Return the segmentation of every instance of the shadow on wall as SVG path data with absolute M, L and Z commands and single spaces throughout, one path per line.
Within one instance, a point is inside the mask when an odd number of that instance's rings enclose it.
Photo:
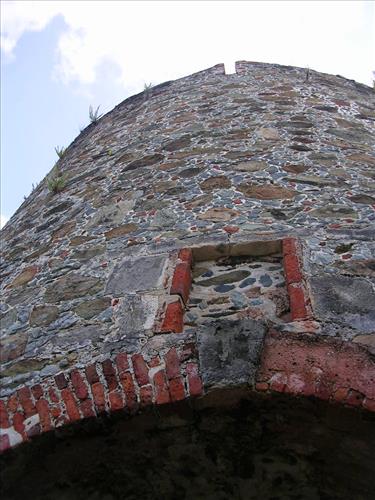
M 369 499 L 374 497 L 375 491 L 373 480 L 375 433 L 374 423 L 370 414 L 317 401 L 292 399 L 286 396 L 249 396 L 248 392 L 238 390 L 217 391 L 199 400 L 163 406 L 132 418 L 114 417 L 85 422 L 63 429 L 60 436 L 47 434 L 2 456 L 3 499 L 28 499 L 32 490 L 32 499 L 88 499 L 92 500 L 139 499 L 301 499 Z

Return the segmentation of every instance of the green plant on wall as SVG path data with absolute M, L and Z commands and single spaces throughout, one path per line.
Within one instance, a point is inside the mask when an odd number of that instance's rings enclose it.
M 55 151 L 57 155 L 59 158 L 60 160 L 63 157 L 66 151 L 66 148 L 62 146 L 60 147 L 61 146 L 56 146 L 55 149 Z
M 60 192 L 64 189 L 66 183 L 65 179 L 57 165 L 56 164 L 47 178 L 47 186 L 50 192 L 54 194 L 56 194 Z
M 94 110 L 92 106 L 90 104 L 89 111 L 89 115 L 90 123 L 95 124 L 97 123 L 100 118 L 101 118 L 102 114 L 99 114 L 99 110 L 100 106 L 97 107 L 95 111 Z

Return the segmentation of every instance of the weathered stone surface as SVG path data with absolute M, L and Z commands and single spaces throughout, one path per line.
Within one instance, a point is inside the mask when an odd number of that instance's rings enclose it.
M 229 179 L 227 177 L 223 176 L 218 176 L 216 177 L 211 177 L 200 183 L 200 186 L 203 191 L 209 191 L 217 189 L 229 188 L 231 187 L 231 183 Z
M 235 321 L 224 320 L 208 325 L 204 325 L 199 328 L 197 339 L 203 382 L 206 388 L 211 387 L 225 387 L 233 385 L 253 384 L 261 349 L 266 330 L 264 322 L 247 319 Z
M 125 295 L 121 300 L 115 314 L 115 319 L 118 330 L 118 335 L 122 338 L 126 339 L 127 338 L 135 339 L 140 334 L 144 334 L 145 331 L 152 329 L 155 323 L 155 319 L 158 309 L 159 304 L 157 296 L 149 295 Z
M 306 175 L 304 176 L 288 177 L 288 180 L 292 182 L 307 184 L 319 186 L 330 186 L 337 185 L 337 180 L 333 180 L 327 177 L 322 177 L 310 175 Z
M 163 276 L 166 263 L 167 260 L 165 256 L 155 256 L 153 257 L 141 257 L 133 260 L 126 259 L 116 266 L 109 277 L 106 287 L 106 293 L 118 297 L 124 296 L 129 293 L 145 290 L 161 289 L 163 282 Z
M 137 225 L 133 223 L 128 223 L 130 224 L 125 224 L 112 229 L 111 230 L 106 232 L 105 235 L 106 240 L 110 240 L 114 238 L 123 236 L 128 234 L 137 230 L 138 226 Z
M 375 197 L 370 196 L 370 195 L 363 194 L 359 194 L 357 195 L 351 196 L 349 197 L 350 201 L 354 202 L 355 203 L 367 204 L 374 205 L 375 203 Z
M 127 171 L 135 170 L 142 167 L 148 167 L 160 162 L 164 159 L 164 155 L 157 153 L 156 154 L 148 155 L 132 162 L 127 165 L 123 170 L 124 171 L 129 172 Z
M 375 331 L 375 293 L 373 287 L 370 282 L 363 278 L 340 276 L 321 275 L 312 277 L 310 281 L 312 287 L 313 297 L 313 306 L 317 315 L 321 320 L 334 322 L 343 325 L 348 325 L 351 329 L 369 333 Z
M 14 287 L 22 286 L 26 284 L 34 278 L 38 271 L 38 267 L 36 266 L 32 266 L 25 268 L 17 277 L 12 281 L 11 286 Z
M 264 127 L 262 128 L 261 128 L 256 131 L 256 135 L 261 138 L 267 140 L 278 140 L 280 139 L 280 135 L 277 129 L 269 127 L 270 128 Z
M 99 255 L 102 255 L 105 251 L 105 246 L 103 245 L 94 245 L 96 246 L 91 246 L 77 250 L 73 253 L 73 258 L 83 261 L 89 260 Z
M 369 335 L 362 335 L 356 336 L 353 340 L 353 342 L 355 342 L 366 347 L 372 354 L 375 354 L 375 332 Z
M 297 193 L 296 191 L 280 186 L 269 184 L 265 185 L 245 184 L 241 184 L 238 188 L 244 195 L 250 198 L 254 198 L 262 200 L 281 199 L 290 199 L 295 197 Z
M 190 145 L 191 141 L 191 137 L 190 135 L 186 135 L 179 138 L 169 142 L 163 146 L 163 150 L 164 149 L 171 152 L 186 148 Z
M 233 167 L 235 170 L 245 172 L 255 172 L 260 170 L 264 170 L 267 166 L 267 162 L 254 160 L 252 161 L 241 162 Z
M 68 275 L 63 276 L 47 287 L 44 297 L 46 302 L 53 303 L 57 303 L 61 301 L 68 300 L 87 295 L 93 295 L 102 290 L 103 286 L 102 280 L 93 277 L 85 276 L 73 273 L 69 273 Z
M 215 222 L 228 221 L 237 216 L 238 212 L 232 209 L 224 208 L 212 208 L 203 213 L 198 215 L 198 218 L 204 220 L 210 220 Z
M 80 316 L 85 319 L 89 319 L 99 314 L 111 305 L 111 299 L 107 297 L 99 298 L 83 302 L 77 306 L 73 311 Z
M 38 305 L 33 308 L 31 312 L 29 321 L 31 326 L 44 326 L 48 325 L 56 319 L 59 313 L 59 310 L 57 306 L 47 305 Z
M 173 227 L 175 223 L 177 218 L 177 214 L 173 211 L 169 209 L 165 208 L 162 209 L 157 211 L 156 215 L 153 219 L 152 224 L 154 227 L 163 228 L 168 228 Z
M 27 332 L 23 331 L 11 335 L 2 339 L 0 342 L 0 361 L 3 363 L 16 359 L 24 353 L 28 338 Z M 1 370 L 2 376 L 7 376 L 3 374 Z
M 201 286 L 207 286 L 223 284 L 237 282 L 245 278 L 250 275 L 250 271 L 240 270 L 242 271 L 234 271 L 221 274 L 212 278 L 202 280 L 198 280 L 196 283 Z
M 98 342 L 102 335 L 106 332 L 102 329 L 97 326 L 88 325 L 84 326 L 75 327 L 65 330 L 64 330 L 53 336 L 51 341 L 54 346 L 62 349 L 66 348 L 71 349 L 77 346 L 86 346 L 92 343 Z
M 340 219 L 349 217 L 352 218 L 358 218 L 357 212 L 349 207 L 342 205 L 334 205 L 328 204 L 326 206 L 314 209 L 309 212 L 309 215 L 314 216 L 312 217 L 327 218 L 331 219 L 334 218 Z

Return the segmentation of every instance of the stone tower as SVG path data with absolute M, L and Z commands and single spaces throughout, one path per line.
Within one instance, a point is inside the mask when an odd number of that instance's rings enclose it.
M 375 328 L 375 210 L 375 94 L 370 88 L 344 78 L 293 67 L 240 61 L 236 65 L 236 74 L 226 75 L 222 64 L 178 80 L 167 82 L 129 98 L 83 131 L 73 142 L 44 181 L 31 194 L 2 231 L 1 442 L 5 498 L 26 498 L 32 489 L 35 498 L 115 499 L 120 498 L 262 498 L 374 498 Z

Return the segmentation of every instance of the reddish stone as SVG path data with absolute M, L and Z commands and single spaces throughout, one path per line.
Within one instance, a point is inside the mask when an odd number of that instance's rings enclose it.
M 94 409 L 92 400 L 90 399 L 84 399 L 86 400 L 81 400 L 79 403 L 79 407 L 84 418 L 96 417 L 96 413 Z
M 358 391 L 351 389 L 348 394 L 347 399 L 346 397 L 345 403 L 352 406 L 362 406 L 362 403 L 364 399 L 364 395 Z
M 95 384 L 93 383 L 99 382 L 99 377 L 96 369 L 96 365 L 95 364 L 91 364 L 91 365 L 86 366 L 85 371 L 86 377 L 90 385 Z
M 159 370 L 154 376 L 153 381 L 155 389 L 156 397 L 156 404 L 159 404 L 158 405 L 167 403 L 170 401 L 170 397 L 167 383 L 164 370 Z
M 148 366 L 151 368 L 155 367 L 160 365 L 161 363 L 159 356 L 155 356 L 148 362 Z
M 31 387 L 31 391 L 35 399 L 36 400 L 37 400 L 44 396 L 43 395 L 44 392 L 42 386 L 39 384 L 37 384 Z
M 343 387 L 337 389 L 333 395 L 333 399 L 338 402 L 344 402 L 347 397 L 348 393 L 348 389 Z
M 60 373 L 54 377 L 55 381 L 57 386 L 60 390 L 65 388 L 68 386 L 68 382 L 66 378 L 64 373 Z
M 166 372 L 168 379 L 172 379 L 180 376 L 180 363 L 176 348 L 173 348 L 169 350 L 165 356 Z
M 269 383 L 270 389 L 274 391 L 280 392 L 284 392 L 286 386 L 287 378 L 285 374 L 281 373 L 276 373 L 270 378 Z
M 186 249 L 186 248 L 180 250 L 178 256 L 179 260 L 188 264 L 189 267 L 191 267 L 192 263 L 192 253 L 191 249 Z
M 151 384 L 140 388 L 140 407 L 144 407 L 152 405 L 153 401 L 153 392 Z
M 115 370 L 110 359 L 108 359 L 102 362 L 103 372 L 104 376 L 107 383 L 108 390 L 111 391 L 117 389 L 118 385 L 116 374 Z
M 112 307 L 117 306 L 119 302 L 119 299 L 118 298 L 114 298 L 113 300 L 112 298 L 111 305 Z
M 4 401 L 0 400 L 0 428 L 6 428 L 10 427 L 9 419 L 7 410 L 6 405 Z
M 117 411 L 123 409 L 125 404 L 121 395 L 120 392 L 115 390 L 109 393 L 109 405 L 110 409 L 112 412 Z
M 187 364 L 186 369 L 187 376 L 188 380 L 189 394 L 192 396 L 198 396 L 202 394 L 203 390 L 202 383 L 201 379 L 199 375 L 198 367 L 197 363 L 192 362 Z
M 52 387 L 51 386 L 48 390 L 48 394 L 51 401 L 51 402 L 56 404 L 61 402 L 59 395 L 56 390 Z
M 131 411 L 135 410 L 137 407 L 137 395 L 136 395 L 134 383 L 132 375 L 129 371 L 122 375 L 121 382 L 126 398 L 126 404 L 127 408 Z
M 234 199 L 233 202 L 234 204 L 238 204 L 236 205 L 242 204 L 242 200 L 240 199 Z
M 18 432 L 23 438 L 23 440 L 26 440 L 27 438 L 25 431 L 24 422 L 25 418 L 23 414 L 24 413 L 16 412 L 13 416 L 12 420 L 13 422 L 13 426 L 16 432 Z
M 125 353 L 119 353 L 116 357 L 116 364 L 118 372 L 121 379 L 121 375 L 128 370 L 129 370 L 129 366 L 127 354 Z
M 179 295 L 186 305 L 189 297 L 192 280 L 190 265 L 188 263 L 182 262 L 177 265 L 174 272 L 170 292 L 171 295 Z
M 132 360 L 135 376 L 139 386 L 142 386 L 148 384 L 149 382 L 148 367 L 142 355 L 140 354 L 134 354 L 131 359 L 133 359 Z
M 365 398 L 362 403 L 363 408 L 364 408 L 372 412 L 375 412 L 375 400 L 373 399 Z
M 71 380 L 74 390 L 75 393 L 78 398 L 78 399 L 83 400 L 87 399 L 88 395 L 88 388 L 79 370 L 76 369 L 71 372 L 70 377 L 71 375 Z
M 31 392 L 29 388 L 27 387 L 23 387 L 17 391 L 19 400 L 22 408 L 23 408 L 26 418 L 36 414 L 36 411 L 35 406 L 31 398 Z
M 197 354 L 196 346 L 194 343 L 190 343 L 184 345 L 180 354 L 180 362 L 183 362 L 189 359 L 194 358 L 198 355 Z
M 308 317 L 308 312 L 306 306 L 305 296 L 303 288 L 293 285 L 288 285 L 288 289 L 290 304 L 291 315 L 292 321 L 296 320 L 305 319 Z
M 297 255 L 293 254 L 286 254 L 283 259 L 285 276 L 287 285 L 294 283 L 300 283 L 302 280 L 302 276 L 300 268 L 300 264 Z
M 164 320 L 161 327 L 161 333 L 167 333 L 171 332 L 176 333 L 181 333 L 183 330 L 183 310 L 180 301 L 176 301 L 167 305 L 167 308 L 165 314 Z
M 62 389 L 61 393 L 63 401 L 64 401 L 68 416 L 70 421 L 72 422 L 80 419 L 80 415 L 76 400 L 75 399 L 72 393 L 69 389 Z
M 223 227 L 223 230 L 229 234 L 233 234 L 239 231 L 239 227 L 235 226 L 227 226 Z
M 171 400 L 172 402 L 177 401 L 179 401 L 185 399 L 185 391 L 183 381 L 181 377 L 178 377 L 173 379 L 169 381 L 169 389 Z
M 48 402 L 45 399 L 41 398 L 36 402 L 36 407 L 39 415 L 40 421 L 41 430 L 44 432 L 47 432 L 52 429 L 52 426 Z
M 102 384 L 100 382 L 96 382 L 91 386 L 92 393 L 94 400 L 95 406 L 98 414 L 105 412 L 106 406 L 104 388 Z
M 7 405 L 10 413 L 15 413 L 17 410 L 19 406 L 19 402 L 16 392 L 9 397 Z
M 10 448 L 10 441 L 8 435 L 4 434 L 0 434 L 0 451 L 1 453 L 5 451 Z
M 259 391 L 266 391 L 270 388 L 269 387 L 268 383 L 264 382 L 259 382 L 255 384 L 255 389 Z
M 343 260 L 347 260 L 351 258 L 352 256 L 352 254 L 348 253 L 346 254 L 342 254 L 341 257 Z

